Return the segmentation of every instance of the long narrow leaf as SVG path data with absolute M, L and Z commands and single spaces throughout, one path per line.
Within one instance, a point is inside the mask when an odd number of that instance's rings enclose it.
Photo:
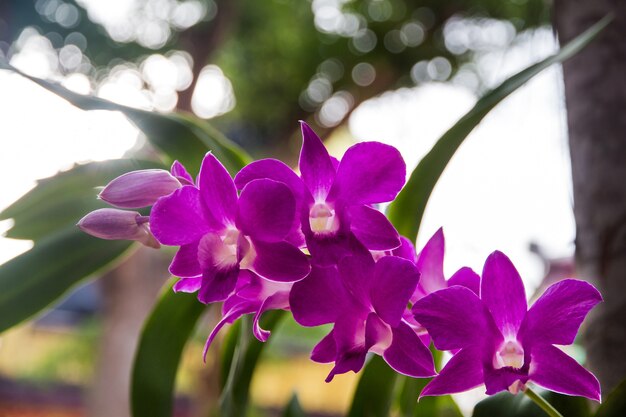
M 380 356 L 377 355 L 372 357 L 362 372 L 362 375 L 357 386 L 349 412 L 347 417 L 387 417 L 391 408 L 395 384 L 398 379 L 398 374 L 391 368 L 386 363 Z
M 136 354 L 132 372 L 131 403 L 133 416 L 168 417 L 172 415 L 175 379 L 181 357 L 185 344 L 192 334 L 198 320 L 202 314 L 206 310 L 206 306 L 199 302 L 194 294 L 175 294 L 169 285 L 144 326 Z
M 2 265 L 0 269 L 0 332 L 36 314 L 51 304 L 68 290 L 86 277 L 94 275 L 112 261 L 120 256 L 131 244 L 126 241 L 105 241 L 89 236 L 72 226 L 37 242 L 32 249 Z
M 414 241 L 416 238 L 424 211 L 429 198 L 437 182 L 451 158 L 464 140 L 492 109 L 505 98 L 543 70 L 556 63 L 562 62 L 576 54 L 594 39 L 610 21 L 611 17 L 606 17 L 597 23 L 566 45 L 557 53 L 527 68 L 506 80 L 496 88 L 483 96 L 472 109 L 441 137 L 413 171 L 406 185 L 393 203 L 389 207 L 388 216 L 401 234 Z

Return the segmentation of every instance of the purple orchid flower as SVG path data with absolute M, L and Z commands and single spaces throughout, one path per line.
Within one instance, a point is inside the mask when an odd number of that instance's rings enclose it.
M 426 377 L 436 374 L 431 353 L 410 326 L 402 319 L 410 297 L 419 279 L 419 273 L 414 264 L 402 258 L 391 256 L 382 257 L 376 264 L 368 252 L 342 258 L 337 266 L 314 266 L 309 277 L 294 284 L 290 296 L 290 305 L 295 320 L 303 326 L 316 326 L 334 322 L 333 330 L 313 349 L 311 360 L 324 363 L 336 362 L 325 381 L 330 382 L 335 375 L 352 371 L 357 372 L 363 367 L 367 352 L 373 352 L 382 356 L 393 369 L 403 374 L 415 377 Z
M 198 291 L 198 299 L 205 303 L 221 301 L 227 298 L 235 289 L 240 270 L 247 269 L 269 280 L 281 282 L 293 282 L 304 278 L 311 271 L 307 256 L 298 248 L 285 240 L 294 222 L 296 203 L 293 194 L 285 184 L 268 179 L 259 179 L 246 184 L 239 197 L 232 179 L 224 166 L 209 152 L 204 158 L 197 180 L 197 186 L 187 185 L 176 190 L 170 195 L 159 198 L 151 210 L 150 219 L 151 230 L 161 244 L 181 246 L 170 266 L 171 274 L 183 278 L 175 288 L 180 291 Z
M 569 345 L 573 343 L 578 330 L 587 313 L 602 300 L 600 293 L 587 282 L 569 279 L 554 284 L 528 309 L 522 280 L 512 263 L 504 254 L 496 251 L 488 257 L 484 267 L 479 298 L 475 293 L 465 287 L 455 286 L 437 291 L 417 301 L 413 308 L 416 319 L 426 327 L 438 350 L 459 350 L 432 381 L 422 391 L 421 396 L 441 395 L 462 392 L 485 383 L 487 395 L 491 395 L 506 389 L 516 394 L 529 380 L 549 390 L 570 395 L 583 396 L 600 402 L 600 387 L 596 377 L 554 345 Z
M 253 162 L 240 171 L 234 179 L 239 190 L 254 179 L 267 178 L 286 184 L 293 191 L 300 216 L 292 226 L 292 236 L 304 235 L 309 250 L 318 264 L 333 264 L 352 251 L 352 234 L 370 250 L 390 250 L 400 246 L 399 234 L 383 214 L 371 205 L 393 200 L 405 183 L 406 167 L 399 152 L 393 147 L 377 142 L 366 142 L 357 144 L 349 148 L 339 163 L 331 157 L 320 139 L 306 123 L 301 122 L 303 141 L 299 164 L 301 178 L 296 175 L 292 169 L 278 160 L 268 159 Z
M 285 310 L 289 310 L 289 294 L 293 283 L 285 282 L 274 282 L 266 280 L 262 278 L 250 271 L 244 270 L 240 274 L 235 291 L 224 302 L 222 308 L 222 318 L 215 327 L 209 336 L 205 345 L 203 356 L 205 359 L 209 348 L 216 335 L 225 324 L 231 324 L 245 314 L 254 314 L 253 325 L 253 333 L 259 341 L 264 342 L 269 338 L 270 332 L 260 327 L 259 321 L 263 313 L 270 310 L 276 310 L 280 309 Z
M 455 285 L 465 286 L 477 294 L 479 293 L 480 279 L 478 274 L 468 267 L 462 267 L 447 280 L 444 275 L 443 269 L 445 246 L 445 237 L 442 228 L 439 228 L 426 244 L 418 256 L 416 262 L 417 267 L 421 274 L 420 281 L 411 299 L 412 303 L 435 291 Z

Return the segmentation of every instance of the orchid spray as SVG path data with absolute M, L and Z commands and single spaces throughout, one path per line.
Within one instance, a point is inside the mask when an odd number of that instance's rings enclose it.
M 312 349 L 311 360 L 335 364 L 326 380 L 330 382 L 336 374 L 361 370 L 369 353 L 380 355 L 396 372 L 416 378 L 434 377 L 419 396 L 446 395 L 484 385 L 488 396 L 506 390 L 512 393 L 523 391 L 553 417 L 560 414 L 530 389 L 529 381 L 552 391 L 600 400 L 600 387 L 595 377 L 555 345 L 571 345 L 586 314 L 602 299 L 597 290 L 585 281 L 565 280 L 553 285 L 528 309 L 523 282 L 510 260 L 500 252 L 494 252 L 486 262 L 481 276 L 465 266 L 446 280 L 443 273 L 444 235 L 440 228 L 418 254 L 410 240 L 401 237 L 377 205 L 392 201 L 405 184 L 406 165 L 396 148 L 377 142 L 364 142 L 350 147 L 340 161 L 332 158 L 317 135 L 306 123 L 302 123 L 303 142 L 299 163 L 299 175 L 287 165 L 275 159 L 258 160 L 244 167 L 233 179 L 215 156 L 208 152 L 195 179 L 176 161 L 170 170 L 145 170 L 128 173 L 112 181 L 100 194 L 101 199 L 118 208 L 101 209 L 89 214 L 78 223 L 82 230 L 99 238 L 135 240 L 152 247 L 163 245 L 180 247 L 168 270 L 179 279 L 173 290 L 196 293 L 201 303 L 223 302 L 222 318 L 208 338 L 204 353 L 222 326 L 250 313 L 254 315 L 253 334 L 262 342 L 271 335 L 258 324 L 262 314 L 271 309 L 289 310 L 301 326 L 332 324 L 332 330 Z M 437 349 L 452 353 L 449 361 L 438 374 L 429 347 L 431 340 Z M 149 217 L 128 210 L 151 206 Z

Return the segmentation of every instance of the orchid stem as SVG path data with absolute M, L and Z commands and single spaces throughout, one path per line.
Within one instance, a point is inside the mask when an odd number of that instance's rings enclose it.
M 563 415 L 550 404 L 547 400 L 542 397 L 536 392 L 532 390 L 528 385 L 522 391 L 536 404 L 547 414 L 551 417 L 563 417 Z

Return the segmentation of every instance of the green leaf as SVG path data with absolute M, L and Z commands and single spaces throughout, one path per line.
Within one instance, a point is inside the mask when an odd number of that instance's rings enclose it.
M 291 398 L 289 402 L 283 411 L 282 417 L 306 417 L 306 414 L 302 408 L 300 404 L 296 393 L 294 393 Z
M 78 165 L 69 170 L 39 181 L 35 187 L 0 213 L 0 220 L 12 218 L 14 222 L 13 226 L 5 233 L 7 238 L 37 240 L 63 229 L 73 228 L 78 221 L 90 211 L 107 206 L 104 202 L 96 198 L 98 192 L 96 187 L 103 186 L 114 178 L 132 170 L 152 168 L 164 168 L 164 166 L 155 162 L 130 159 L 119 159 Z
M 626 416 L 626 380 L 624 380 L 612 391 L 596 412 L 595 417 L 621 417 Z
M 232 358 L 224 357 L 227 361 L 222 363 L 222 372 L 228 371 L 228 376 L 220 400 L 221 404 L 222 417 L 245 417 L 249 399 L 249 390 L 252 377 L 260 356 L 268 344 L 260 342 L 252 335 L 250 317 L 246 316 L 241 319 L 242 323 L 239 328 L 231 329 L 238 332 L 238 342 Z M 279 310 L 265 313 L 262 319 L 263 328 L 271 331 L 276 328 L 280 321 L 285 316 L 285 311 Z
M 133 416 L 168 417 L 172 415 L 174 391 L 174 385 L 177 371 L 184 347 L 187 341 L 191 336 L 198 320 L 207 307 L 198 301 L 195 294 L 173 293 L 171 285 L 166 288 L 157 305 L 146 322 L 143 329 L 136 354 L 132 372 L 131 393 L 131 405 Z
M 350 417 L 387 417 L 392 404 L 393 392 L 399 375 L 391 368 L 387 364 L 381 356 L 374 355 L 365 367 L 356 389 L 348 415 Z
M 233 175 L 251 160 L 242 148 L 229 140 L 222 134 L 206 122 L 190 114 L 175 113 L 165 114 L 136 109 L 108 101 L 97 97 L 78 94 L 58 84 L 27 75 L 5 63 L 4 67 L 18 73 L 66 100 L 72 104 L 84 110 L 110 110 L 122 112 L 144 133 L 152 144 L 163 151 L 168 157 L 165 162 L 170 163 L 177 159 L 192 173 L 198 172 L 202 158 L 208 150 L 212 151 L 229 171 Z
M 407 183 L 396 199 L 389 207 L 388 216 L 400 233 L 415 242 L 427 202 L 438 180 L 451 158 L 467 136 L 495 106 L 541 71 L 556 63 L 561 62 L 573 56 L 583 48 L 603 30 L 612 18 L 607 16 L 565 46 L 557 53 L 529 67 L 506 80 L 496 88 L 483 96 L 468 113 L 443 135 L 417 166 L 412 173 Z
M 542 409 L 524 394 L 513 395 L 507 392 L 502 392 L 486 399 L 478 403 L 475 408 L 472 415 L 474 417 L 545 417 L 546 415 Z M 589 403 L 585 398 L 568 396 L 548 391 L 543 390 L 538 392 L 563 415 L 569 417 L 589 417 L 592 415 L 590 410 Z
M 400 382 L 402 383 L 399 402 L 400 410 L 400 416 L 405 417 L 419 417 L 423 416 L 434 417 L 463 417 L 463 415 L 451 396 L 424 397 L 417 401 L 418 396 L 427 383 L 432 379 L 430 378 L 424 378 L 418 379 L 402 376 Z
M 89 236 L 72 226 L 38 241 L 32 249 L 0 266 L 0 332 L 27 319 L 48 306 L 85 277 L 93 275 L 123 253 L 131 245 L 126 241 L 105 241 Z

